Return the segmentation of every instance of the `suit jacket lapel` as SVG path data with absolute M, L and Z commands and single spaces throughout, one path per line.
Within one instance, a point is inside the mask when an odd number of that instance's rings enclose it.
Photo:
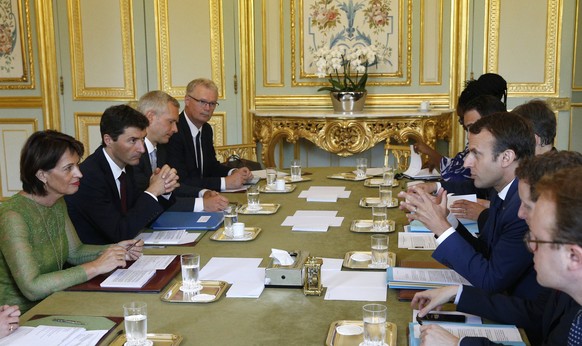
M 111 169 L 103 151 L 103 147 L 101 145 L 95 152 L 97 156 L 99 166 L 105 177 L 105 180 L 111 192 L 111 195 L 116 196 L 115 202 L 118 209 L 121 210 L 121 201 L 119 195 L 119 191 L 117 187 L 116 180 Z M 129 204 L 129 197 L 128 202 Z
M 179 135 L 181 132 L 184 137 L 184 141 L 186 146 L 187 146 L 187 152 L 193 156 L 195 148 L 194 149 L 193 137 L 187 122 L 184 112 L 183 111 L 180 115 L 179 123 L 178 124 L 180 128 L 178 132 Z

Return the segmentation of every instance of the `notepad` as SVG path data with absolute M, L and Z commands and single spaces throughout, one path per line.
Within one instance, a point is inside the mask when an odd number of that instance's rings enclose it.
M 114 272 L 102 282 L 101 281 L 100 287 L 111 288 L 141 288 L 154 276 L 157 270 L 164 270 L 175 259 L 176 255 L 162 255 L 158 256 L 150 255 L 143 255 L 127 269 L 118 269 Z

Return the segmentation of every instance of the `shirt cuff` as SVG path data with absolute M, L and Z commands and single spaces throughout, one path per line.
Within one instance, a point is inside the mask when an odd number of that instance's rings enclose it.
M 149 195 L 157 201 L 158 201 L 158 198 L 154 195 L 151 193 L 147 191 L 144 191 L 145 193 Z
M 199 192 L 199 196 L 197 197 L 202 198 L 203 198 L 206 192 L 211 190 L 207 189 L 203 189 Z
M 461 295 L 463 291 L 463 285 L 459 285 L 458 288 L 458 289 L 454 302 L 455 305 L 458 305 L 459 301 L 460 301 Z
M 194 209 L 193 211 L 196 212 L 200 212 L 204 210 L 204 207 L 203 198 L 195 198 Z
M 456 231 L 455 230 L 453 227 L 451 227 L 448 229 L 439 236 L 438 237 L 435 241 L 437 245 L 437 247 L 443 242 L 452 234 Z
M 437 192 L 441 189 L 442 185 L 440 182 L 435 182 L 436 188 L 436 189 L 435 193 L 439 193 Z
M 221 179 L 221 185 L 220 189 L 221 191 L 225 191 L 226 189 L 226 181 L 224 177 L 219 178 Z
M 169 200 L 171 198 L 171 194 L 173 193 L 169 192 L 171 193 L 164 194 L 161 196 L 167 200 Z
M 233 169 L 229 170 L 228 174 L 229 176 L 234 173 L 237 169 L 238 168 L 231 168 Z

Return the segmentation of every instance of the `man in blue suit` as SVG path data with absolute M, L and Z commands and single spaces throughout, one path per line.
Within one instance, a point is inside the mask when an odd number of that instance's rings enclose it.
M 143 114 L 126 105 L 119 105 L 107 108 L 101 118 L 100 126 L 102 145 L 79 165 L 83 175 L 78 192 L 66 198 L 69 215 L 82 242 L 88 244 L 108 244 L 135 237 L 139 232 L 157 218 L 174 201 L 163 197 L 179 186 L 176 171 L 168 166 L 164 166 L 152 176 L 146 189 L 138 189 L 133 174 L 133 166 L 138 164 L 141 156 L 145 151 L 144 141 L 148 120 Z
M 419 316 L 423 316 L 430 311 L 443 304 L 454 300 L 457 310 L 478 315 L 505 324 L 514 324 L 526 330 L 531 345 L 580 345 L 582 322 L 580 306 L 582 300 L 582 220 L 579 216 L 582 211 L 582 156 L 576 152 L 550 156 L 525 163 L 530 169 L 556 173 L 544 176 L 536 186 L 531 188 L 532 196 L 540 196 L 537 201 L 529 201 L 533 211 L 523 210 L 523 216 L 529 218 L 531 229 L 524 238 L 527 248 L 533 252 L 538 281 L 544 286 L 554 289 L 547 295 L 542 295 L 534 300 L 529 300 L 497 294 L 493 295 L 471 286 L 453 286 L 417 293 L 412 302 L 413 306 L 420 308 Z M 421 340 L 423 345 L 459 345 L 459 339 L 437 325 L 421 326 Z M 490 345 L 495 344 L 484 338 L 465 337 L 460 341 L 460 345 Z M 558 165 L 557 170 L 549 165 L 554 163 Z M 523 173 L 533 178 L 536 174 Z M 520 187 L 520 192 L 531 192 Z
M 437 247 L 433 254 L 433 258 L 453 269 L 468 280 L 473 285 L 489 292 L 508 292 L 514 295 L 526 298 L 535 298 L 542 289 L 535 280 L 535 273 L 533 269 L 532 255 L 523 247 L 522 240 L 528 228 L 526 223 L 517 216 L 521 201 L 518 194 L 518 180 L 514 173 L 521 160 L 534 155 L 535 142 L 534 133 L 530 123 L 519 115 L 503 112 L 480 119 L 469 128 L 469 153 L 465 160 L 465 166 L 471 168 L 471 175 L 477 188 L 492 188 L 491 205 L 488 217 L 480 231 L 479 239 L 474 237 L 462 227 L 458 227 L 458 221 L 453 217 L 447 218 L 446 191 L 440 190 L 437 199 L 441 200 L 438 204 L 421 188 L 413 188 L 408 192 L 402 192 L 401 196 L 407 198 L 402 207 L 414 213 L 408 214 L 409 218 L 419 220 L 437 236 Z

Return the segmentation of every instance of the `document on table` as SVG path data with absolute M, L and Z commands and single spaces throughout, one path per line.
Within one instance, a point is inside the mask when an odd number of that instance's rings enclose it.
M 450 211 L 451 209 L 451 204 L 457 201 L 462 200 L 466 200 L 470 202 L 477 202 L 477 199 L 476 194 L 462 195 L 460 195 L 448 194 L 447 199 L 447 207 Z M 459 222 L 463 223 L 463 225 L 475 224 L 478 222 L 475 220 L 466 219 L 462 218 L 458 218 Z
M 349 198 L 351 191 L 345 190 L 345 186 L 311 186 L 308 190 L 304 190 L 299 194 L 298 198 L 306 198 L 308 202 L 336 202 L 338 198 Z
M 467 285 L 471 284 L 464 278 L 453 270 L 449 269 L 435 269 L 415 268 L 393 267 L 387 268 L 388 285 L 390 288 L 405 289 L 425 289 L 449 285 L 456 285 L 460 284 Z
M 175 259 L 176 255 L 142 255 L 139 259 L 132 264 L 128 269 L 118 269 L 103 281 L 100 285 L 101 287 L 114 288 L 141 288 L 154 276 L 157 270 L 165 270 L 170 263 Z
M 169 230 L 167 231 L 155 231 L 151 233 L 145 232 L 138 235 L 135 239 L 142 239 L 146 245 L 178 245 L 192 243 L 196 241 L 200 235 L 200 233 L 192 233 L 185 230 Z
M 422 160 L 419 154 L 415 152 L 412 144 L 410 147 L 411 154 L 410 157 L 410 163 L 408 168 L 403 174 L 403 175 L 413 179 L 426 179 L 437 178 L 441 176 L 434 168 L 431 172 L 427 169 L 422 169 Z
M 342 217 L 336 217 L 337 211 L 300 210 L 299 210 L 292 216 L 289 216 L 283 221 L 282 226 L 293 226 L 292 231 L 303 231 L 322 232 L 326 232 L 329 227 L 340 227 L 344 218 Z
M 234 297 L 243 298 L 258 298 L 261 294 L 264 288 L 265 278 L 264 268 L 258 268 L 263 258 L 231 258 L 213 257 L 208 262 L 200 271 L 200 280 L 219 280 L 228 282 L 233 284 L 227 292 L 227 297 L 234 298 Z
M 403 248 L 411 250 L 432 250 L 436 249 L 436 242 L 433 234 L 421 233 L 399 232 L 398 235 L 398 248 Z
M 97 330 L 87 331 L 86 329 L 77 327 L 64 327 L 46 326 L 42 325 L 37 327 L 19 327 L 16 332 L 9 336 L 0 340 L 0 345 L 32 345 L 55 346 L 89 346 L 96 345 L 101 338 L 109 331 L 107 330 Z
M 502 343 L 505 345 L 525 345 L 517 327 L 512 325 L 486 324 L 472 324 L 440 323 L 438 324 L 452 334 L 460 338 L 463 337 L 484 337 L 492 341 Z M 420 326 L 416 323 L 409 323 L 409 329 L 414 331 L 410 335 L 409 345 L 412 346 L 420 345 Z
M 142 255 L 139 259 L 134 262 L 128 269 L 135 270 L 165 270 L 170 263 L 176 258 L 176 255 Z
M 347 271 L 322 270 L 322 285 L 327 287 L 324 299 L 327 300 L 367 301 L 386 301 L 387 288 L 386 283 L 386 272 L 369 272 Z
M 266 179 L 266 170 L 253 170 L 255 171 L 251 171 L 254 177 L 257 177 L 261 179 Z M 288 173 L 277 171 L 277 177 L 283 177 L 289 175 Z

